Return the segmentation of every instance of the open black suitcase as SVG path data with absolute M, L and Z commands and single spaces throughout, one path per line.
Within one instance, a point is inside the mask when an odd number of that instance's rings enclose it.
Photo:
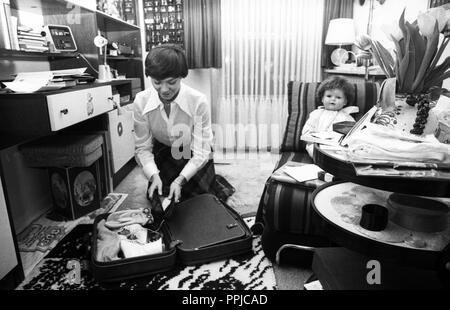
M 172 214 L 163 223 L 161 229 L 166 250 L 159 254 L 120 259 L 109 262 L 101 262 L 96 260 L 97 254 L 97 226 L 100 221 L 108 217 L 109 213 L 97 216 L 94 222 L 91 257 L 91 265 L 94 277 L 100 282 L 109 282 L 118 281 L 165 272 L 174 268 L 177 263 L 184 265 L 194 265 L 227 258 L 252 251 L 252 233 L 239 214 L 212 194 L 204 194 L 181 202 L 173 208 Z

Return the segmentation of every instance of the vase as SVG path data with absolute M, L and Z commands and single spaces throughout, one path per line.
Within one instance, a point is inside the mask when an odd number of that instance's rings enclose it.
M 426 94 L 401 94 L 399 93 L 395 95 L 395 106 L 396 104 L 395 115 L 396 123 L 394 127 L 404 132 L 419 135 L 425 135 L 434 134 L 437 130 L 439 121 L 437 113 L 434 108 L 437 104 L 437 100 L 430 100 Z

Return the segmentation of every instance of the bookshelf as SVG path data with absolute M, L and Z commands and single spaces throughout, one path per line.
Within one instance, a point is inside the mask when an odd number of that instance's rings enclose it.
M 58 53 L 29 51 L 0 47 L 0 56 L 12 61 L 13 65 L 0 74 L 0 79 L 15 74 L 17 70 L 37 71 L 52 70 L 59 70 L 78 67 L 89 67 L 88 72 L 96 77 L 96 72 L 88 66 L 82 57 L 78 57 L 80 52 L 94 68 L 98 68 L 105 58 L 103 54 L 93 44 L 94 39 L 99 33 L 108 39 L 109 43 L 113 42 L 127 49 L 130 53 L 107 56 L 107 64 L 113 69 L 117 70 L 118 74 L 130 78 L 138 78 L 141 82 L 140 88 L 144 88 L 143 51 L 141 33 L 137 9 L 138 0 L 122 0 L 114 2 L 120 4 L 120 16 L 114 16 L 100 10 L 102 1 L 90 0 L 10 0 L 10 15 L 17 20 L 17 24 L 32 28 L 35 32 L 39 32 L 42 26 L 48 24 L 69 26 L 72 32 L 78 48 L 77 52 L 72 53 L 66 52 Z M 24 65 L 24 61 L 30 63 Z
M 121 22 L 140 28 L 135 25 L 138 25 L 137 10 L 137 5 L 136 0 L 119 0 L 113 1 L 97 0 L 96 3 L 97 12 L 107 18 L 111 19 L 115 22 Z
M 59 53 L 39 52 L 35 52 L 23 51 L 0 48 L 0 57 L 5 57 L 26 58 L 24 59 L 31 58 L 45 58 L 49 59 L 66 58 L 72 58 L 77 57 L 77 53 Z
M 141 30 L 139 29 L 141 28 L 136 25 L 107 14 L 101 11 L 97 10 L 96 11 L 98 22 L 104 24 L 106 28 L 110 31 L 120 31 L 124 30 L 124 29 L 133 31 L 134 30 Z

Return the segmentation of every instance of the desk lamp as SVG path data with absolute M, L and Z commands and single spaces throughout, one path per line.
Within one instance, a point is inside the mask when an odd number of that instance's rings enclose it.
M 100 31 L 97 36 L 94 38 L 94 42 L 95 46 L 99 48 L 99 53 L 100 55 L 104 54 L 104 59 L 103 64 L 99 64 L 98 77 L 98 81 L 101 82 L 107 82 L 111 80 L 110 68 L 107 64 L 107 59 L 106 61 L 107 53 L 107 48 L 108 40 L 102 36 L 101 37 Z M 106 50 L 102 51 L 103 47 Z
M 332 19 L 329 24 L 327 35 L 325 41 L 325 45 L 335 45 L 340 47 L 332 52 L 331 56 L 331 60 L 334 65 L 339 66 L 345 63 L 348 59 L 348 51 L 342 48 L 342 45 L 349 45 L 354 44 L 355 40 L 355 30 L 354 23 L 353 19 L 347 18 L 339 18 L 337 19 Z

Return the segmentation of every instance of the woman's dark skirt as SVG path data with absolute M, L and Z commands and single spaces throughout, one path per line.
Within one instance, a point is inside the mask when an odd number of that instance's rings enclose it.
M 216 176 L 213 159 L 210 159 L 186 184 L 182 186 L 181 197 L 181 201 L 201 194 L 210 193 L 225 201 L 230 196 L 234 193 L 235 189 L 221 176 Z M 159 174 L 163 184 L 163 196 L 167 196 L 169 193 L 170 185 L 179 175 L 189 160 L 188 158 L 175 159 L 172 155 L 172 148 L 165 145 L 154 139 L 153 142 L 153 152 L 155 162 L 160 172 Z M 179 154 L 183 154 L 182 149 L 176 151 L 181 153 Z M 148 188 L 152 185 L 149 181 Z

